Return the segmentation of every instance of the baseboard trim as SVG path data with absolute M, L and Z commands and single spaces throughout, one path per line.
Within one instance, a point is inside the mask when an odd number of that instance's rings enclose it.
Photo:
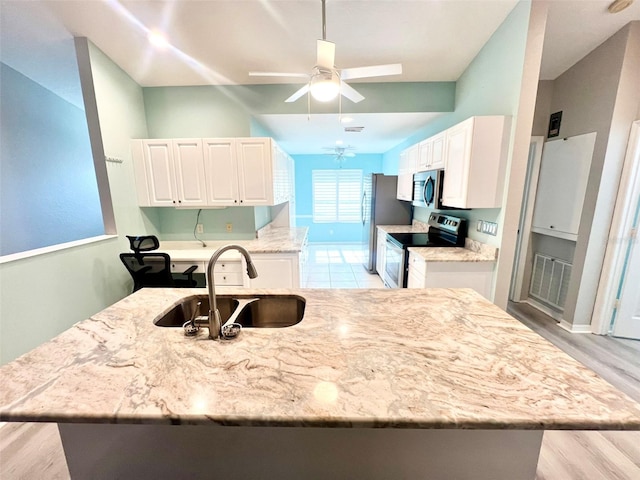
M 551 309 L 531 298 L 526 298 L 523 302 L 539 310 L 552 318 L 557 322 L 562 322 L 562 313 L 555 311 Z
M 563 319 L 560 321 L 559 326 L 565 330 L 569 331 L 571 333 L 592 333 L 590 325 L 574 325 L 570 323 Z

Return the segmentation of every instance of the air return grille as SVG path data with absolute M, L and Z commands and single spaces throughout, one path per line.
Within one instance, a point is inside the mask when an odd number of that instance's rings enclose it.
M 558 308 L 562 310 L 564 306 L 569 282 L 571 274 L 572 265 L 559 259 L 536 253 L 534 257 L 534 262 L 530 290 L 530 295 L 535 298 Z
M 363 131 L 364 127 L 365 126 L 353 126 L 351 127 L 345 127 L 344 130 L 345 132 L 350 133 L 359 133 Z

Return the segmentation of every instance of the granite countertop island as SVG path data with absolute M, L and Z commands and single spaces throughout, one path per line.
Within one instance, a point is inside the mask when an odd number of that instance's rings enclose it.
M 65 449 L 83 451 L 77 455 L 67 454 L 70 469 L 80 476 L 95 473 L 89 459 L 106 457 L 100 448 L 93 457 L 86 453 L 88 444 L 109 435 L 104 430 L 78 433 L 71 424 L 84 424 L 75 428 L 99 428 L 99 424 L 122 426 L 128 439 L 130 428 L 157 427 L 150 436 L 157 439 L 164 434 L 160 426 L 212 425 L 219 428 L 196 428 L 197 433 L 225 431 L 221 445 L 227 445 L 229 430 L 251 436 L 258 426 L 290 436 L 295 431 L 331 430 L 333 435 L 365 428 L 369 439 L 374 431 L 452 429 L 469 439 L 469 428 L 490 436 L 492 431 L 540 431 L 532 441 L 529 459 L 517 465 L 536 463 L 543 429 L 640 429 L 640 405 L 470 289 L 300 290 L 253 290 L 219 287 L 218 294 L 295 294 L 306 298 L 305 316 L 299 324 L 284 328 L 245 329 L 235 340 L 209 340 L 205 328 L 195 337 L 185 337 L 181 328 L 155 327 L 154 319 L 187 296 L 204 293 L 202 289 L 142 289 L 1 368 L 0 421 L 46 421 L 59 423 Z M 456 478 L 510 478 L 501 460 L 500 473 L 487 469 L 487 477 L 477 475 L 477 466 Z M 504 449 L 520 441 L 505 437 L 498 457 L 505 459 Z M 453 452 L 451 445 L 439 438 L 434 444 Z M 348 437 L 344 445 L 355 451 L 353 438 Z M 401 455 L 410 447 L 399 441 Z M 488 443 L 482 440 L 473 442 L 474 447 Z M 304 443 L 297 436 L 292 445 Z M 143 447 L 138 437 L 134 448 Z M 284 472 L 293 467 L 286 462 Z

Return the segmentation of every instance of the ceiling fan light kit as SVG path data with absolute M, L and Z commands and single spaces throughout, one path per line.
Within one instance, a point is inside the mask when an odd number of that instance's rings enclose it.
M 327 102 L 336 98 L 340 92 L 340 79 L 335 71 L 325 69 L 317 68 L 317 73 L 313 75 L 310 81 L 310 85 L 309 90 L 314 99 L 320 102 Z
M 335 65 L 335 43 L 326 40 L 326 27 L 325 0 L 321 0 L 322 6 L 322 39 L 317 40 L 316 59 L 316 64 L 313 68 L 311 74 L 266 72 L 249 72 L 249 76 L 282 77 L 303 77 L 308 79 L 307 83 L 284 101 L 287 102 L 294 102 L 306 94 L 311 96 L 319 102 L 328 102 L 339 96 L 344 96 L 356 104 L 365 98 L 352 87 L 345 82 L 345 80 L 402 74 L 402 64 L 396 64 L 369 66 L 344 69 L 338 69 Z

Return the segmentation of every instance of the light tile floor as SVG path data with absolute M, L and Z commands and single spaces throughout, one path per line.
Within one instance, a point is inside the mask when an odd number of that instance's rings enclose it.
M 308 264 L 308 274 L 305 287 L 310 288 L 385 288 L 383 282 L 377 274 L 370 274 L 363 265 L 363 253 L 359 244 L 310 244 L 308 248 L 309 253 Z

